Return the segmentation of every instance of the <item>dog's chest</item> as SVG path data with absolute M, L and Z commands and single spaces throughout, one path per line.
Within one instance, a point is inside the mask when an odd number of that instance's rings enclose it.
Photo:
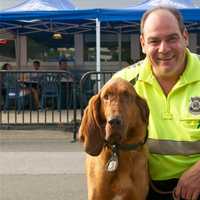
M 123 200 L 123 199 L 122 195 L 116 195 L 116 196 L 111 199 L 113 200 Z

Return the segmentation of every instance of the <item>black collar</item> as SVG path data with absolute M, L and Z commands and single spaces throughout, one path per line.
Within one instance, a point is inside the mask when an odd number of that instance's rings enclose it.
M 124 151 L 128 151 L 135 150 L 142 146 L 147 142 L 148 134 L 148 130 L 146 130 L 146 134 L 144 140 L 140 142 L 131 144 L 110 144 L 106 139 L 104 142 L 106 147 L 107 147 L 112 150 L 113 153 L 117 153 L 120 150 Z

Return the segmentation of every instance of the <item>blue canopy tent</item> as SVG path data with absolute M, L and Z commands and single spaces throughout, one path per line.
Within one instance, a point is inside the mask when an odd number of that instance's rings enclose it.
M 147 7 L 149 7 L 157 5 L 156 2 L 160 5 L 160 1 L 156 0 L 149 0 L 151 1 L 146 1 L 142 4 L 137 6 L 124 9 L 93 9 L 85 10 L 71 9 L 64 8 L 56 10 L 31 10 L 27 11 L 19 10 L 19 11 L 10 9 L 0 12 L 0 30 L 11 30 L 16 32 L 20 35 L 26 35 L 31 33 L 40 32 L 54 32 L 58 31 L 64 34 L 72 34 L 76 32 L 80 33 L 90 31 L 96 31 L 96 49 L 97 53 L 96 60 L 97 65 L 96 70 L 99 71 L 101 70 L 100 63 L 100 33 L 104 31 L 109 32 L 115 33 L 128 32 L 139 32 L 139 25 L 141 17 Z M 177 0 L 173 2 L 173 6 L 179 8 L 183 16 L 185 22 L 189 31 L 200 31 L 200 8 L 191 7 L 192 4 L 187 4 L 192 0 Z M 34 1 L 43 2 L 54 2 L 49 0 L 36 0 Z M 165 6 L 167 1 L 171 7 L 172 5 L 172 0 L 165 0 Z M 186 7 L 179 7 L 181 3 Z M 33 2 L 34 0 L 29 0 L 28 2 Z
M 159 5 L 165 5 L 175 7 L 180 9 L 187 8 L 195 8 L 196 6 L 194 5 L 192 0 L 174 0 L 176 1 L 172 0 L 148 0 L 144 1 L 144 2 L 137 5 L 133 7 L 130 8 L 137 9 L 146 10 L 146 9 Z
M 18 11 L 37 11 L 35 10 L 41 11 L 50 10 L 48 11 L 59 10 L 70 10 L 70 9 L 74 10 L 75 8 L 75 7 L 70 1 L 66 0 L 27 0 L 13 7 L 9 8 L 3 11 L 11 12 Z
M 89 13 L 84 11 L 78 14 L 75 12 L 76 8 L 70 1 L 66 0 L 28 0 L 16 6 L 2 11 L 0 15 L 0 30 L 16 32 L 15 33 L 18 39 L 22 35 L 27 35 L 33 38 L 47 42 L 57 44 L 61 41 L 56 41 L 51 39 L 50 35 L 54 33 L 58 33 L 62 34 L 62 43 L 65 39 L 65 41 L 68 45 L 70 41 L 74 41 L 71 39 L 74 32 L 83 32 L 88 30 L 87 25 L 90 26 L 92 23 L 95 28 L 95 20 L 90 21 L 90 16 L 93 16 L 93 12 Z M 18 43 L 17 54 L 17 65 L 20 66 L 19 44 Z M 84 23 L 84 26 L 81 25 Z
M 81 32 L 81 24 L 86 21 L 89 22 L 89 20 L 94 18 L 94 11 L 89 12 L 85 11 L 76 11 L 76 7 L 68 0 L 27 0 L 22 3 L 14 7 L 4 10 L 0 14 L 0 29 L 11 30 L 16 32 L 21 35 L 25 35 L 36 32 L 56 32 L 58 31 L 64 34 L 69 34 L 73 28 L 80 28 Z M 86 24 L 83 29 L 84 31 L 86 28 Z M 65 32 L 63 31 L 68 30 Z

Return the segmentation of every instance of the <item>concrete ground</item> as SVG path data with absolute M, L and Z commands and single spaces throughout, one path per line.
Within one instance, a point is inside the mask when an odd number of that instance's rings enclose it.
M 79 142 L 73 143 L 70 142 L 71 138 L 71 133 L 68 133 L 60 131 L 47 131 L 41 130 L 25 131 L 1 130 L 0 133 L 0 200 L 87 200 L 86 181 L 84 170 L 84 164 L 85 154 L 83 151 L 82 146 Z

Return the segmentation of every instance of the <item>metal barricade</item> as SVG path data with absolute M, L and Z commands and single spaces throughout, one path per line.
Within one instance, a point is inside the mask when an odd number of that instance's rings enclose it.
M 83 111 L 85 107 L 88 103 L 89 99 L 94 95 L 98 93 L 98 92 L 101 88 L 112 76 L 116 71 L 104 71 L 98 72 L 94 71 L 90 71 L 90 72 L 85 73 L 82 77 L 80 81 L 80 100 L 81 116 L 83 115 Z
M 22 129 L 45 128 L 63 128 L 69 130 L 73 132 L 73 140 L 76 140 L 77 122 L 77 107 L 76 103 L 77 97 L 77 83 L 71 73 L 64 71 L 36 71 L 2 70 L 0 73 L 0 129 Z

